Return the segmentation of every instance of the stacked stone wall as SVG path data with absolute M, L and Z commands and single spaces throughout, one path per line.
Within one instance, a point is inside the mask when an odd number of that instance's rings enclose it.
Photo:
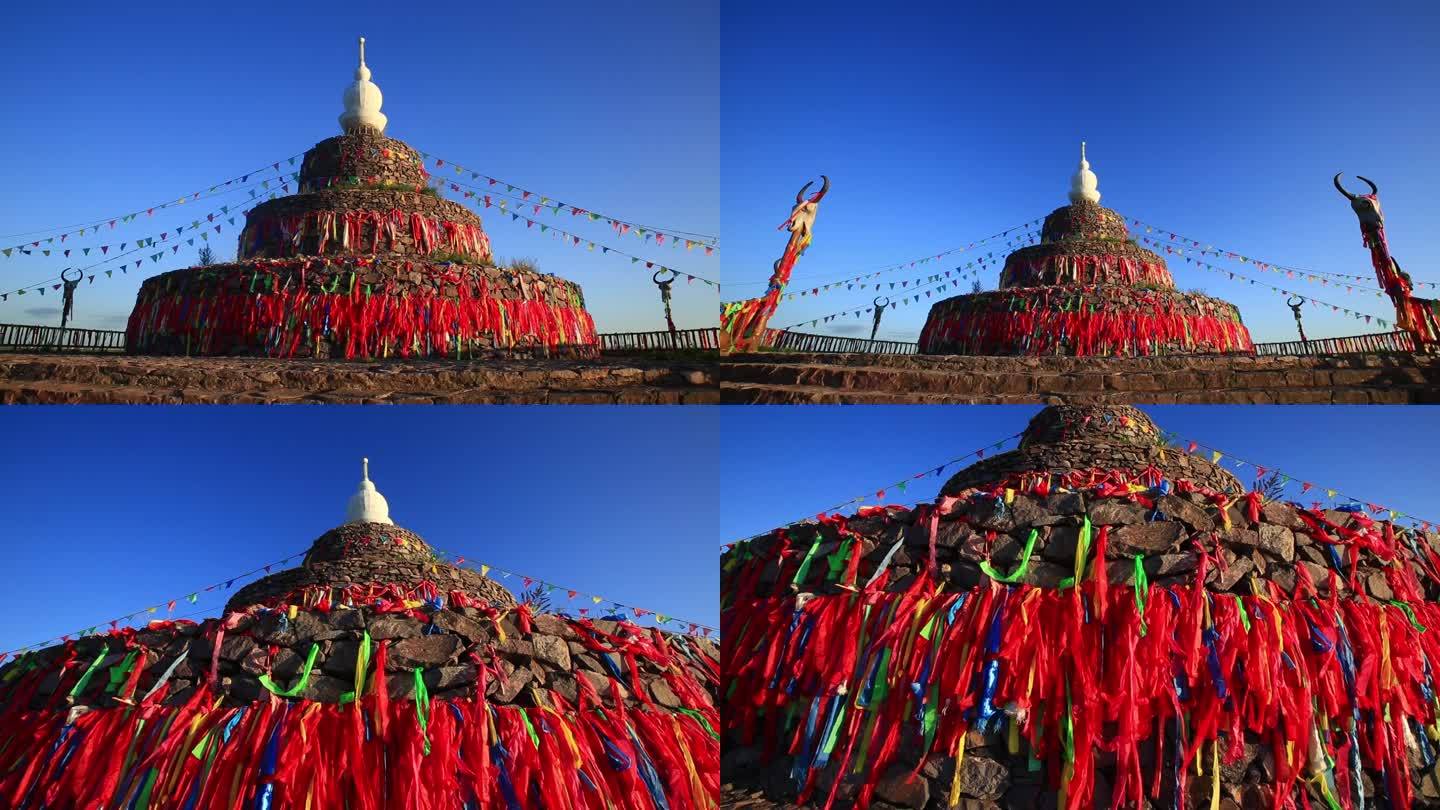
M 132 354 L 213 354 L 283 357 L 362 358 L 429 356 L 455 357 L 518 349 L 593 354 L 597 338 L 579 286 L 554 276 L 522 270 L 462 264 L 430 264 L 407 257 L 384 254 L 348 260 L 264 260 L 182 269 L 153 277 L 143 282 L 127 327 L 126 348 Z
M 482 230 L 480 217 L 458 203 L 427 193 L 373 189 L 334 189 L 279 198 L 259 205 L 249 211 L 237 254 L 240 259 L 327 256 L 362 256 L 382 253 L 419 259 L 438 254 L 461 255 L 480 265 L 491 261 L 489 243 Z M 417 241 L 415 216 L 420 217 L 431 236 L 425 242 Z
M 301 191 L 312 191 L 347 184 L 395 184 L 422 188 L 430 178 L 420 154 L 406 143 L 368 131 L 359 131 L 330 138 L 320 142 L 305 154 L 300 173 Z
M 300 610 L 291 618 L 286 611 L 260 609 L 203 622 L 159 622 L 151 629 L 85 637 L 20 658 L 0 670 L 1 679 L 7 670 L 53 669 L 32 699 L 34 709 L 49 703 L 62 680 L 57 665 L 72 656 L 88 664 L 99 657 L 99 671 L 117 666 L 133 651 L 138 651 L 139 680 L 136 693 L 143 695 L 158 683 L 165 683 L 164 705 L 181 706 L 216 671 L 216 692 L 230 705 L 242 705 L 267 697 L 259 676 L 266 675 L 285 688 L 300 680 L 312 645 L 319 647 L 306 686 L 294 698 L 334 704 L 353 689 L 361 641 L 367 632 L 373 645 L 388 644 L 387 685 L 391 699 L 408 699 L 414 694 L 413 670 L 420 667 L 425 684 L 435 699 L 461 699 L 476 696 L 478 661 L 497 665 L 502 677 L 489 678 L 486 693 L 490 701 L 529 707 L 546 705 L 544 692 L 551 689 L 576 706 L 578 678 L 586 678 L 611 706 L 609 681 L 613 673 L 600 654 L 582 644 L 576 622 L 555 615 L 535 615 L 527 633 L 514 611 L 500 615 L 487 608 L 451 607 L 431 611 L 379 613 L 367 607 L 336 607 L 328 611 Z M 670 710 L 686 707 L 666 677 L 667 670 L 644 656 L 637 657 L 638 682 L 630 675 L 622 657 L 611 656 L 619 668 L 622 699 L 631 707 L 647 699 Z M 694 678 L 714 696 L 715 679 L 708 661 L 719 660 L 714 642 L 682 635 L 664 634 L 679 669 L 668 674 Z M 63 702 L 75 709 L 117 708 L 106 678 L 94 678 L 90 687 Z M 593 628 L 620 637 L 654 632 L 614 620 L 595 620 Z
M 735 547 L 722 558 L 721 591 L 729 608 L 779 604 L 776 617 L 775 643 L 800 658 L 792 618 L 818 605 L 865 605 L 868 634 L 887 626 L 869 623 L 909 595 L 925 605 L 931 594 L 977 598 L 1009 591 L 1004 639 L 1040 633 L 1042 640 L 1062 638 L 1061 628 L 1022 623 L 1015 612 L 1035 596 L 1073 595 L 1078 611 L 1096 603 L 1099 576 L 1127 603 L 1142 571 L 1149 602 L 1200 586 L 1217 612 L 1246 602 L 1246 621 L 1299 626 L 1312 645 L 1337 644 L 1334 630 L 1303 631 L 1303 605 L 1319 620 L 1337 607 L 1347 616 L 1358 669 L 1375 665 L 1382 653 L 1360 637 L 1362 623 L 1383 615 L 1399 630 L 1431 621 L 1440 592 L 1440 526 L 1430 531 L 1391 524 L 1381 507 L 1321 508 L 1245 494 L 1233 477 L 1201 459 L 1173 463 L 1156 478 L 1156 448 L 1146 445 L 1154 425 L 1130 408 L 1047 409 L 1032 423 L 1020 451 L 973 465 L 949 481 L 939 506 L 874 508 L 790 526 Z M 881 740 L 891 720 L 904 724 L 895 758 L 878 780 L 873 808 L 949 809 L 952 788 L 966 810 L 1050 810 L 1063 801 L 1055 750 L 1037 756 L 1027 737 L 1006 731 L 1019 715 L 1008 704 L 1000 728 L 969 727 L 958 780 L 954 752 L 930 749 L 913 718 L 886 714 L 870 732 Z M 1218 779 L 1211 777 L 1209 760 L 1178 797 L 1169 759 L 1159 760 L 1152 729 L 1142 729 L 1139 768 L 1157 806 L 1219 806 L 1231 810 L 1274 807 L 1276 785 L 1293 780 L 1266 738 L 1246 730 L 1238 736 L 1222 729 Z M 798 795 L 795 751 L 772 747 L 768 730 L 749 743 L 745 728 L 728 727 L 722 771 L 727 809 L 792 807 Z M 810 807 L 821 807 L 837 779 L 838 808 L 852 807 L 864 780 L 841 773 L 853 724 L 843 727 L 828 766 L 817 773 Z M 1427 746 L 1407 735 L 1413 807 L 1440 807 L 1440 784 Z M 1096 751 L 1093 806 L 1107 807 L 1124 774 L 1111 749 Z M 1331 774 L 1360 773 L 1358 790 L 1369 804 L 1396 791 L 1372 759 L 1355 771 L 1342 761 Z M 1238 701 L 1261 675 L 1258 661 L 1247 667 L 1243 662 L 1224 671 Z M 1313 806 L 1325 806 L 1319 781 L 1296 782 Z M 1252 631 L 1235 619 L 1222 630 L 1234 644 Z M 816 685 L 804 679 L 790 685 L 803 707 Z M 885 642 L 898 652 L 920 642 L 903 634 Z M 1107 638 L 1119 644 L 1125 627 L 1111 616 Z M 935 584 L 914 590 L 930 569 L 933 542 Z M 1113 739 L 1120 730 L 1107 722 L 1100 739 Z M 1076 571 L 1083 571 L 1084 591 L 1074 590 Z M 1418 706 L 1411 716 L 1423 724 L 1426 710 Z M 1200 481 L 1182 475 L 1210 469 Z M 802 671 L 791 658 L 781 671 Z M 966 695 L 943 693 L 941 703 Z M 950 641 L 950 657 L 963 641 Z M 1100 620 L 1087 611 L 1085 625 Z

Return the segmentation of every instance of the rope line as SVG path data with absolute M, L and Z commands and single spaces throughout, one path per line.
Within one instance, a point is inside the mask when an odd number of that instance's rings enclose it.
M 614 217 L 592 209 L 584 208 L 560 201 L 552 195 L 545 195 L 524 187 L 478 171 L 430 153 L 420 152 L 422 158 L 435 160 L 435 168 L 442 168 L 448 163 L 459 174 L 469 172 L 473 179 L 483 178 L 493 185 L 504 185 L 509 189 L 518 190 L 526 194 L 554 201 L 559 207 L 573 209 L 578 213 L 595 214 L 605 219 L 653 232 L 665 233 L 666 235 L 679 234 L 684 236 L 699 237 L 699 241 L 707 242 L 713 247 L 717 248 L 720 240 L 718 236 L 667 228 L 659 228 Z
M 113 262 L 141 251 L 154 248 L 156 243 L 141 243 L 145 240 L 154 240 L 154 235 L 140 236 L 135 247 L 117 253 L 94 263 L 78 268 L 66 268 L 66 270 L 75 269 L 82 273 L 99 266 Z M 195 232 L 205 232 L 204 227 L 194 227 L 203 221 L 208 225 L 214 221 L 210 218 L 219 215 L 227 218 L 227 223 L 234 227 L 229 206 L 223 206 L 191 220 L 189 224 Z M 31 290 L 43 291 L 44 287 L 60 279 L 58 275 L 39 282 L 31 283 L 0 294 L 0 300 L 8 300 L 8 296 Z M 178 244 L 169 242 L 168 238 L 161 238 L 162 252 L 164 248 L 179 248 Z M 235 216 L 247 214 L 250 209 L 242 209 L 236 208 Z M 180 238 L 180 230 L 174 234 L 178 242 Z M 179 250 L 172 250 L 171 255 L 177 254 Z M 187 225 L 179 225 L 182 230 Z M 152 261 L 160 261 L 152 257 Z
M 957 282 L 969 276 L 973 276 L 978 279 L 978 275 L 984 268 L 977 268 L 969 271 L 961 272 L 953 278 L 946 276 L 937 280 L 933 280 L 921 285 L 907 288 L 905 296 L 900 299 L 899 305 L 907 305 L 912 298 L 910 294 L 916 291 L 933 287 L 938 284 Z M 808 324 L 813 324 L 837 317 L 858 312 L 867 313 L 873 311 L 873 306 L 864 309 L 856 308 L 850 308 L 818 317 L 801 321 L 778 329 L 784 330 Z M 957 270 L 943 271 L 949 273 Z
M 182 599 L 193 602 L 192 597 L 196 597 L 203 592 L 210 592 L 223 587 L 227 591 L 235 582 L 260 572 L 269 573 L 271 568 L 305 555 L 306 550 L 242 573 L 223 579 L 210 585 L 194 589 L 183 595 L 166 600 L 160 600 L 155 604 L 112 619 L 103 620 L 92 625 L 86 630 L 78 630 L 72 633 L 53 636 L 39 642 L 0 652 L 0 659 L 22 652 L 32 651 L 65 639 L 72 635 L 86 635 L 92 633 L 98 627 L 108 624 L 114 625 L 142 615 L 157 614 L 162 605 L 178 602 Z
M 894 487 L 903 491 L 911 481 L 933 476 L 938 478 L 945 468 L 962 461 L 978 456 L 982 458 L 987 451 L 1001 449 L 1004 444 L 1023 435 L 1021 431 L 963 455 L 950 459 L 936 466 L 925 468 L 923 471 L 881 487 L 873 492 L 860 495 L 821 510 L 820 514 L 833 512 L 858 504 L 871 497 L 881 500 L 886 492 Z M 722 545 L 726 549 L 738 544 L 761 538 L 773 533 L 773 529 Z M 817 513 L 811 512 L 782 523 L 786 527 L 815 517 Z
M 831 283 L 844 283 L 848 281 L 856 281 L 883 273 L 909 268 L 933 261 L 958 252 L 965 252 L 1021 229 L 1026 229 L 1043 222 L 1044 216 L 1012 227 L 964 246 L 948 249 L 939 253 L 894 264 L 886 265 L 879 269 Z M 768 285 L 768 279 L 764 281 L 751 281 L 727 282 L 726 286 Z M 827 283 L 819 279 L 805 279 L 807 285 Z M 801 281 L 801 277 L 796 276 L 791 282 Z
M 685 271 L 676 269 L 655 261 L 644 258 L 579 235 L 512 211 L 506 211 L 511 217 L 510 222 L 525 220 L 527 230 L 536 225 L 541 226 L 541 232 L 553 231 L 566 237 L 572 241 L 572 246 L 577 246 L 582 243 L 589 245 L 591 250 L 600 246 L 602 253 L 613 253 L 631 259 L 632 264 L 644 262 L 647 269 L 653 270 L 668 271 L 692 280 L 700 281 L 719 290 L 720 282 Z M 481 205 L 480 201 L 472 200 L 472 205 Z
M 1212 243 L 1202 246 L 1199 241 L 1192 238 L 1133 217 L 1129 217 L 1122 213 L 1121 216 L 1131 223 L 1149 228 L 1153 232 L 1167 234 L 1174 238 L 1189 242 L 1193 247 L 1219 255 L 1222 253 L 1230 257 L 1243 259 L 1253 262 L 1259 261 L 1269 266 L 1284 270 L 1315 275 L 1325 275 L 1357 280 L 1375 282 L 1374 276 L 1369 277 L 1335 273 L 1279 264 L 1259 259 L 1232 251 L 1215 247 Z M 1436 287 L 1440 285 L 1433 282 L 1413 282 L 1417 285 Z
M 169 201 L 122 214 L 102 218 L 93 222 L 58 226 L 27 232 L 0 236 L 5 239 L 73 228 L 85 230 L 139 215 L 183 204 L 188 199 L 198 199 L 202 191 L 195 191 Z M 207 194 L 216 196 L 215 189 L 239 179 L 245 178 L 279 165 L 280 163 L 291 162 L 302 156 L 304 152 L 272 162 L 259 168 L 209 186 Z M 22 243 L 27 245 L 40 240 L 32 239 Z M 55 237 L 62 235 L 56 232 Z M 277 174 L 282 173 L 276 168 Z

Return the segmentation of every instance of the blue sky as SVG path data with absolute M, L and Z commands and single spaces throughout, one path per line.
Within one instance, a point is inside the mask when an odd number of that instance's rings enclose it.
M 719 233 L 718 8 L 715 3 L 546 3 L 454 4 L 414 9 L 376 2 L 193 4 L 162 2 L 141 7 L 84 1 L 65 5 L 19 4 L 6 12 L 7 45 L 0 49 L 0 95 L 14 115 L 0 136 L 7 166 L 0 210 L 0 247 L 39 237 L 9 235 L 95 221 L 170 200 L 281 160 L 337 134 L 342 92 L 353 79 L 357 36 L 367 36 L 367 61 L 383 94 L 389 134 L 433 155 L 575 205 L 625 220 L 712 235 Z M 498 257 L 537 259 L 541 269 L 579 282 L 600 331 L 664 329 L 663 313 L 650 273 L 622 258 L 564 244 L 493 210 L 480 212 Z M 249 205 L 248 190 L 191 202 L 63 245 L 75 251 L 68 262 L 61 255 L 0 258 L 0 293 L 57 275 L 64 266 L 106 258 L 97 247 L 171 232 L 224 204 Z M 200 241 L 152 265 L 98 277 L 77 292 L 75 326 L 121 329 L 143 277 L 193 263 Z M 616 235 L 605 223 L 543 213 L 539 219 L 609 246 L 704 277 L 718 278 L 720 257 Z M 714 325 L 718 296 L 715 288 L 682 282 L 675 287 L 675 318 L 681 328 Z M 0 322 L 59 324 L 59 296 L 51 290 L 0 302 Z M 220 258 L 233 258 L 242 219 L 208 235 Z M 120 259 L 87 272 L 94 274 L 132 260 Z M 88 258 L 77 249 L 96 245 Z
M 891 4 L 883 9 L 743 2 L 725 3 L 721 118 L 724 176 L 720 191 L 727 238 L 723 280 L 764 282 L 785 241 L 775 230 L 803 182 L 826 172 L 834 185 L 819 211 L 814 244 L 798 265 L 792 292 L 958 247 L 1044 215 L 1063 204 L 1082 138 L 1086 140 L 1105 206 L 1211 245 L 1278 264 L 1374 278 L 1352 211 L 1330 184 L 1335 171 L 1368 176 L 1380 185 L 1392 252 L 1417 281 L 1440 282 L 1440 248 L 1430 236 L 1440 215 L 1434 135 L 1440 127 L 1440 97 L 1432 90 L 1440 68 L 1440 15 L 1433 3 L 1405 2 L 1366 7 L 1350 2 L 1129 4 Z M 1285 296 L 1168 258 L 1180 289 L 1197 289 L 1237 304 L 1257 341 L 1294 340 L 1295 326 Z M 1388 301 L 1220 261 L 1249 277 L 1393 321 Z M 877 292 L 842 291 L 782 303 L 771 325 L 779 326 L 868 305 Z M 1311 337 L 1379 332 L 1378 326 L 1307 306 L 1305 329 Z M 887 311 L 880 335 L 914 340 L 935 297 Z M 869 336 L 870 316 L 864 315 L 806 330 Z M 974 260 L 960 253 L 950 262 L 880 277 L 880 282 L 910 280 Z M 726 288 L 726 298 L 757 294 L 761 284 Z M 998 264 L 980 275 L 988 290 L 998 283 Z
M 371 473 L 397 524 L 417 532 L 439 550 L 625 603 L 712 625 L 718 617 L 715 559 L 717 422 L 712 409 L 561 407 L 436 408 L 417 411 L 332 406 L 323 408 L 8 408 L 0 480 L 7 522 L 6 593 L 10 609 L 0 616 L 0 652 L 82 629 L 143 608 L 181 597 L 176 614 L 218 615 L 228 592 L 202 593 L 194 606 L 182 599 L 193 590 L 305 550 L 316 537 L 344 521 L 345 505 L 360 479 L 360 457 L 369 455 Z M 552 595 L 558 608 L 571 605 L 563 591 Z M 517 590 L 524 584 L 515 576 L 501 582 Z M 597 609 L 581 596 L 572 605 Z
M 726 543 L 793 522 L 859 495 L 871 495 L 881 488 L 1021 432 L 1039 406 L 806 406 L 724 408 L 719 423 L 724 440 L 720 456 L 720 543 Z M 1231 456 L 1316 484 L 1302 496 L 1299 485 L 1291 485 L 1286 498 L 1307 504 L 1316 499 L 1326 502 L 1325 488 L 1440 524 L 1440 474 L 1433 461 L 1440 449 L 1440 409 L 1417 407 L 1301 406 L 1142 406 L 1161 429 L 1226 453 L 1220 463 L 1248 484 L 1254 481 L 1254 467 L 1234 468 Z M 889 489 L 885 503 L 906 503 L 931 500 L 944 481 L 975 458 L 947 467 L 941 476 L 912 481 L 904 493 Z

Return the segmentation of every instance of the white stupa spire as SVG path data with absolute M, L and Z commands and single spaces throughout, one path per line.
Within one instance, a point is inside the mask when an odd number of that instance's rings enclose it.
M 1093 203 L 1098 203 L 1101 197 L 1098 188 L 1098 178 L 1090 169 L 1090 165 L 1086 157 L 1086 143 L 1082 140 L 1081 147 L 1081 158 L 1076 172 L 1072 177 L 1068 196 L 1072 204 L 1087 201 Z
M 348 501 L 346 512 L 346 523 L 380 523 L 394 525 L 388 514 L 388 504 L 385 498 L 378 492 L 368 476 L 368 458 L 362 458 L 362 479 L 356 492 Z
M 388 121 L 387 117 L 380 111 L 383 99 L 380 89 L 370 80 L 371 72 L 365 62 L 364 37 L 359 37 L 359 63 L 354 75 L 355 80 L 345 91 L 343 97 L 345 112 L 340 116 L 339 121 L 343 132 L 351 132 L 361 128 L 370 128 L 382 134 Z

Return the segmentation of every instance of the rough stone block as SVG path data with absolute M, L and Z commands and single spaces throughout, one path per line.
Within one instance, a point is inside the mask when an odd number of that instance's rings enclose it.
M 1101 499 L 1089 505 L 1088 514 L 1092 525 L 1119 525 L 1140 523 L 1145 520 L 1145 510 L 1138 505 L 1115 499 Z
M 432 617 L 432 624 L 450 633 L 458 635 L 473 644 L 482 644 L 488 642 L 491 638 L 491 631 L 480 622 L 450 610 L 442 610 L 435 613 Z
M 383 615 L 371 620 L 369 624 L 369 631 L 372 639 L 377 641 L 386 639 L 409 638 L 419 636 L 423 631 L 423 625 L 418 621 L 409 617 L 393 615 Z
M 533 639 L 534 653 L 536 659 L 550 663 L 563 670 L 568 670 L 571 665 L 570 653 L 566 643 L 558 637 L 547 635 L 534 635 Z
M 414 667 L 429 668 L 441 666 L 454 660 L 461 650 L 461 644 L 458 636 L 437 633 L 425 636 L 404 639 L 392 645 L 389 656 L 389 661 L 392 666 L 409 669 Z
M 1167 551 L 1175 547 L 1182 538 L 1181 523 L 1174 521 L 1157 521 L 1146 523 L 1125 525 L 1112 532 L 1109 538 L 1112 547 L 1123 553 L 1150 555 Z
M 1188 499 L 1174 495 L 1164 495 L 1157 502 L 1157 507 L 1163 514 L 1181 521 L 1193 531 L 1209 531 L 1215 527 L 1214 518 L 1201 506 Z

